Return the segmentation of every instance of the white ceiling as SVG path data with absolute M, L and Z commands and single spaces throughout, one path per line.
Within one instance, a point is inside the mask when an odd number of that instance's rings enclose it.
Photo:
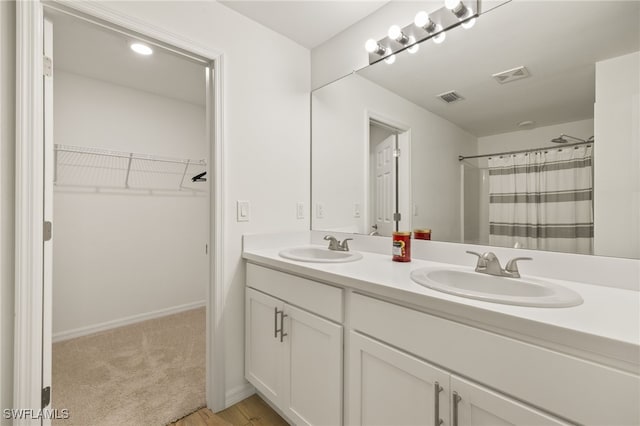
M 372 1 L 368 0 L 348 1 L 308 1 L 304 0 L 274 1 L 264 0 L 260 1 L 228 0 L 220 3 L 261 24 L 287 37 L 301 45 L 310 49 L 314 48 L 385 5 L 389 1 Z
M 483 136 L 519 130 L 517 123 L 527 120 L 535 121 L 537 126 L 549 125 L 592 118 L 595 98 L 595 62 L 640 50 L 640 1 L 525 1 L 516 0 L 489 12 L 479 18 L 475 27 L 467 31 L 459 27 L 449 32 L 444 43 L 437 45 L 429 41 L 423 42 L 417 54 L 400 53 L 392 66 L 381 62 L 363 69 L 358 74 L 441 116 L 477 136 Z M 528 68 L 532 77 L 500 85 L 491 76 L 496 73 L 523 65 Z M 435 96 L 454 89 L 466 99 L 449 105 Z
M 201 64 L 159 47 L 153 45 L 154 53 L 150 56 L 142 56 L 133 52 L 128 46 L 134 39 L 119 33 L 54 11 L 51 15 L 54 29 L 54 72 L 60 70 L 74 73 L 120 85 L 203 106 L 205 105 L 205 66 Z

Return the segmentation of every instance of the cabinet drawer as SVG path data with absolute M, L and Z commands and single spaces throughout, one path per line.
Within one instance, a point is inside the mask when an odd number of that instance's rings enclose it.
M 247 286 L 274 296 L 294 305 L 339 323 L 343 322 L 343 304 L 342 289 L 320 283 L 263 267 L 247 262 L 246 273 L 246 280 Z
M 365 296 L 354 294 L 352 301 L 352 327 L 357 330 L 455 372 L 570 420 L 585 424 L 627 425 L 640 423 L 640 414 L 637 402 L 640 398 L 640 377 L 506 337 Z

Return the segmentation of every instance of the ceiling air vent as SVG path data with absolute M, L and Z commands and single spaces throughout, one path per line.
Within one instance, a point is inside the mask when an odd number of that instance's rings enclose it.
M 455 91 L 450 91 L 443 93 L 436 96 L 445 102 L 450 104 L 459 101 L 464 100 L 464 98 Z
M 492 76 L 498 83 L 503 84 L 507 83 L 524 78 L 531 76 L 529 72 L 525 66 L 521 66 L 516 68 L 515 68 L 494 74 Z

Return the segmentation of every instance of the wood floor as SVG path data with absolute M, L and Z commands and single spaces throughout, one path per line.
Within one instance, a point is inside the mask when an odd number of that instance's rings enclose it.
M 171 426 L 227 426 L 231 425 L 236 426 L 288 426 L 288 423 L 257 395 L 254 395 L 216 414 L 207 408 L 203 408 L 170 425 Z

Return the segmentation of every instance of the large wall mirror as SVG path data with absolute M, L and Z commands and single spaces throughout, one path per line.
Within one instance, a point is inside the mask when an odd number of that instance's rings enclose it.
M 393 64 L 378 62 L 312 92 L 312 229 L 388 236 L 395 230 L 431 229 L 432 240 L 634 258 L 640 258 L 640 1 L 512 1 L 482 14 L 470 30 L 457 27 L 447 32 L 444 44 L 425 40 L 417 53 L 400 52 Z

